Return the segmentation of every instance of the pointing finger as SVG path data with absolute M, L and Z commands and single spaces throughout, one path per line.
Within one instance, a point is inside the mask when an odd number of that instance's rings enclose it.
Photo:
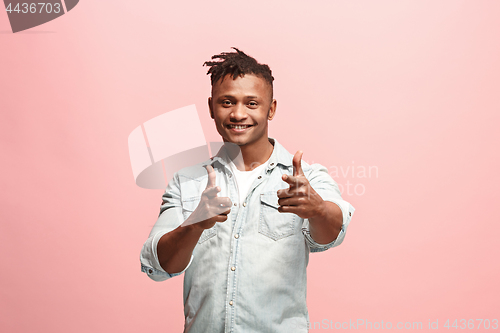
M 299 150 L 299 151 L 296 152 L 293 158 L 293 175 L 296 176 L 300 175 L 304 175 L 301 165 L 301 161 L 303 153 L 303 152 Z
M 285 174 L 282 177 L 282 179 L 292 187 L 297 187 L 303 185 L 305 185 L 307 180 L 303 177 L 293 176 Z
M 205 167 L 207 171 L 208 175 L 208 180 L 206 189 L 207 188 L 214 187 L 216 184 L 216 174 L 212 166 L 210 165 L 206 165 Z
M 290 186 L 289 188 L 281 189 L 277 191 L 277 195 L 278 199 L 295 197 L 306 196 L 308 193 L 307 189 L 302 189 L 298 187 L 293 186 L 295 187 Z

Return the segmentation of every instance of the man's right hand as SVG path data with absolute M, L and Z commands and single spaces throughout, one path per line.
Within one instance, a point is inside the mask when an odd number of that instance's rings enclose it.
M 216 174 L 211 164 L 204 167 L 206 167 L 208 174 L 208 180 L 206 189 L 203 192 L 201 196 L 200 201 L 197 207 L 189 217 L 181 226 L 185 226 L 194 224 L 201 229 L 208 229 L 214 226 L 216 222 L 223 222 L 227 220 L 227 216 L 230 212 L 232 203 L 229 197 L 218 197 L 217 193 L 221 191 L 220 187 L 216 186 Z

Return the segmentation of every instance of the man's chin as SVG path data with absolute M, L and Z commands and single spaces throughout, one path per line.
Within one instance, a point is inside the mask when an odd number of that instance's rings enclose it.
M 232 141 L 225 139 L 223 139 L 224 143 L 224 144 L 231 145 L 243 146 L 247 144 L 247 142 L 239 140 L 230 140 Z
M 245 145 L 247 142 L 247 140 L 241 137 L 234 137 L 230 135 L 225 135 L 223 136 L 221 135 L 222 138 L 225 144 L 226 143 L 238 145 Z

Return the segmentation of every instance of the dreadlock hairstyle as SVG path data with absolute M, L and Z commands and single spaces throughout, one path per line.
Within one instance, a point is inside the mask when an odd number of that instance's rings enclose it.
M 253 74 L 257 76 L 261 76 L 264 80 L 270 84 L 272 93 L 273 82 L 274 78 L 272 74 L 271 70 L 267 64 L 260 64 L 254 58 L 247 55 L 243 52 L 236 48 L 232 47 L 236 52 L 223 52 L 218 55 L 213 55 L 210 59 L 221 59 L 221 61 L 207 61 L 202 65 L 210 67 L 206 75 L 211 75 L 211 83 L 212 87 L 219 79 L 224 79 L 226 75 L 230 74 L 234 81 L 238 76 L 242 76 L 246 74 Z

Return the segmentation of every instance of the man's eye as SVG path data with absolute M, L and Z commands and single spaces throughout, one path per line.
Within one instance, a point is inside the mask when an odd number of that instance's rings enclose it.
M 225 100 L 221 103 L 224 105 L 231 105 L 231 101 L 227 100 Z
M 250 106 L 257 106 L 258 104 L 256 102 L 252 101 L 248 103 Z

